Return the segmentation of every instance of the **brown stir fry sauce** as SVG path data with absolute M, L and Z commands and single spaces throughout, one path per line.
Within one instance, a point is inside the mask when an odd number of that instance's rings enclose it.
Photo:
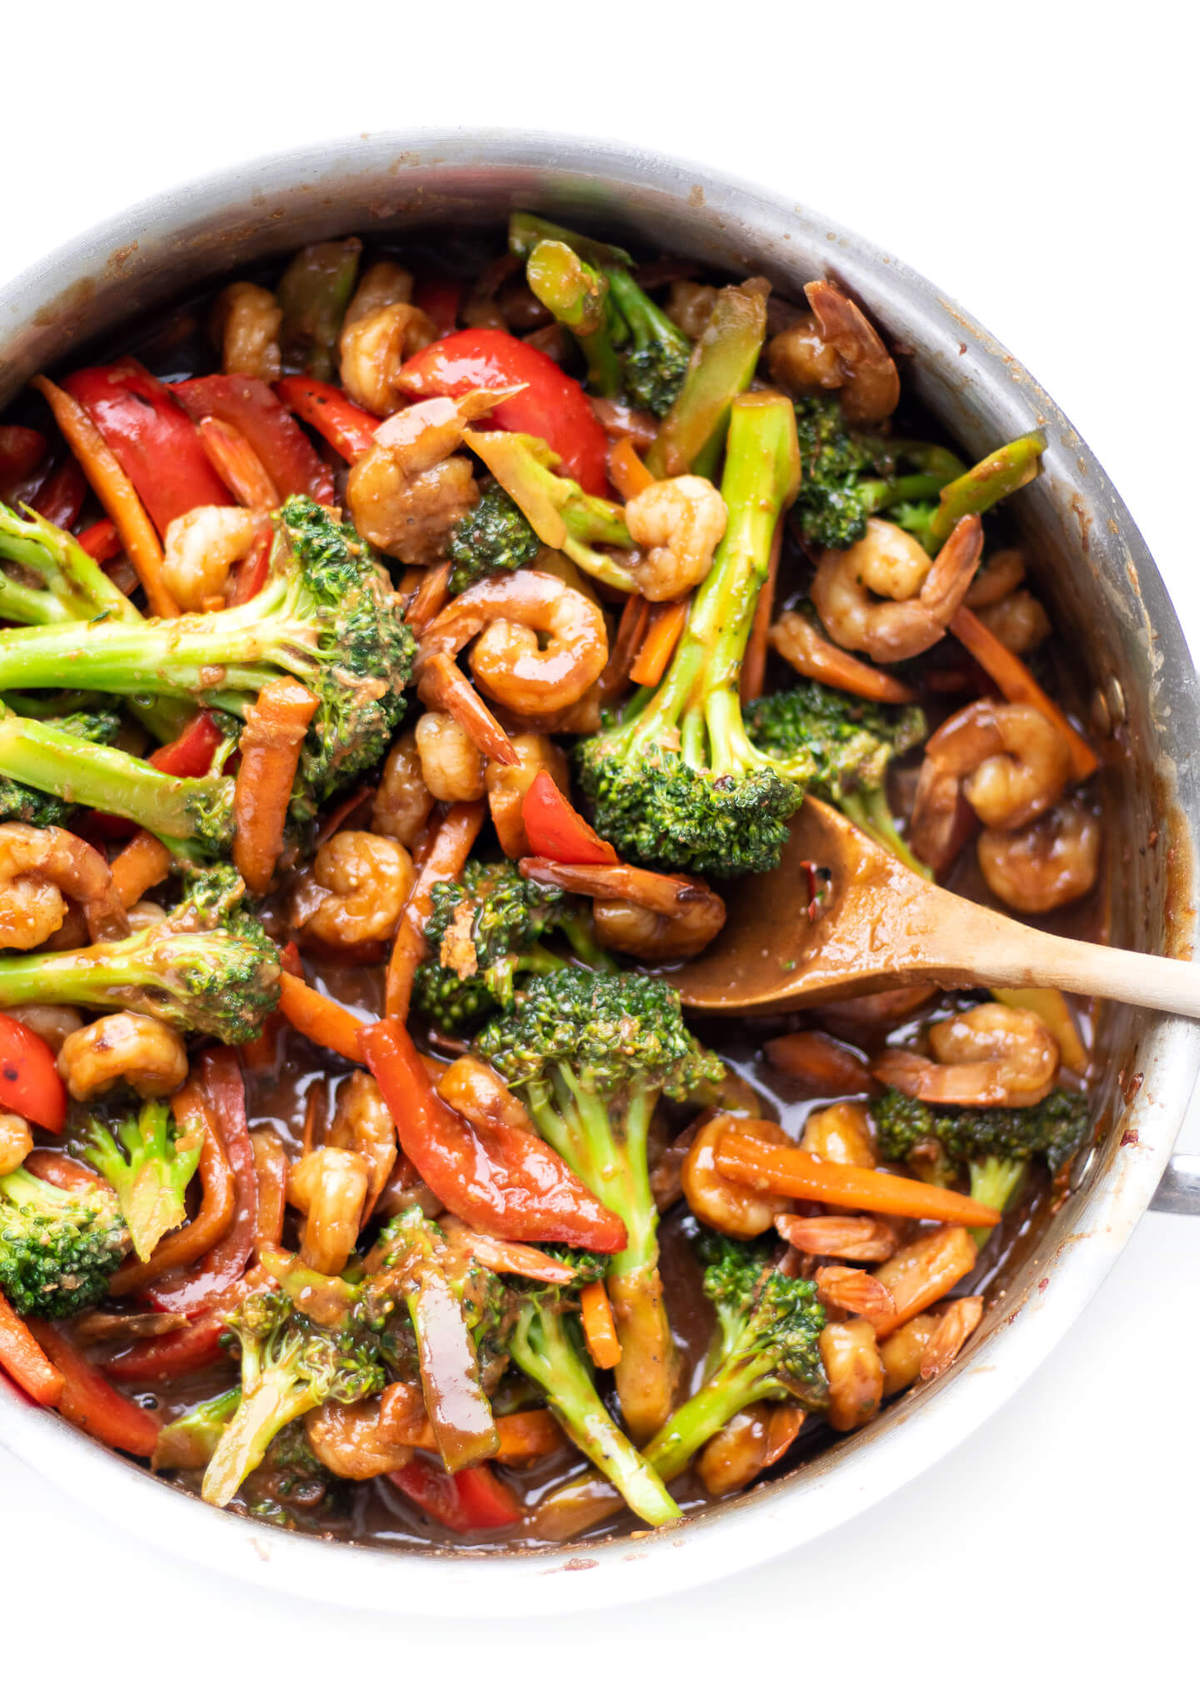
M 0 434 L 0 617 L 17 630 L 107 613 L 98 641 L 144 615 L 226 620 L 308 549 L 378 563 L 372 637 L 408 621 L 390 661 L 402 716 L 374 684 L 355 701 L 380 720 L 313 770 L 327 736 L 322 682 L 275 658 L 270 681 L 201 666 L 182 694 L 162 672 L 127 684 L 42 662 L 19 676 L 0 652 L 0 1002 L 22 1026 L 0 1040 L 23 1074 L 0 1111 L 0 1368 L 38 1399 L 207 1500 L 310 1533 L 371 1543 L 504 1549 L 651 1525 L 790 1470 L 951 1364 L 1059 1201 L 1070 1156 L 1089 1142 L 1090 1012 L 1073 998 L 1001 1005 L 989 991 L 903 991 L 784 1018 L 702 1023 L 642 1005 L 646 980 L 705 949 L 741 874 L 770 865 L 805 786 L 956 892 L 1088 940 L 1106 933 L 1096 761 L 1079 731 L 1078 690 L 1002 501 L 1038 472 L 1036 434 L 969 468 L 901 392 L 905 373 L 860 308 L 826 280 L 795 301 L 668 262 L 638 270 L 621 250 L 515 215 L 509 243 L 444 234 L 403 245 L 332 241 L 203 292 L 20 400 Z M 646 1169 L 660 1214 L 658 1268 L 629 1257 L 650 1210 L 613 1164 L 593 1178 L 552 1122 L 515 1058 L 528 1039 L 480 1040 L 536 1009 L 542 976 L 557 975 L 539 1035 L 604 983 L 612 1058 L 661 1024 L 666 1090 L 648 1116 Z M 258 917 L 238 1020 L 209 1025 L 128 983 L 97 1002 L 50 963 L 21 981 L 21 958 L 241 928 L 248 899 Z M 75 790 L 4 743 L 16 717 L 162 762 L 164 772 L 224 786 L 222 826 L 203 844 L 123 791 Z M 684 1448 L 670 1442 L 674 1418 L 720 1362 L 704 1273 L 741 1262 L 743 1316 L 786 1294 L 790 1348 L 779 1373 Z M 759 795 L 616 786 L 603 718 L 679 679 L 678 712 L 650 740 L 651 768 L 704 770 L 743 686 Z M 460 983 L 484 970 L 468 897 L 435 909 L 469 856 L 535 878 L 553 918 L 532 956 L 464 1018 Z M 251 1424 L 290 1331 L 313 1367 L 338 1333 L 337 1373 L 253 1441 Z M 575 1398 L 531 1372 L 540 1332 L 563 1332 L 607 1440 L 586 1458 L 568 1439 Z M 29 1189 L 46 1185 L 88 1203 L 87 1258 L 25 1248 Z M 621 1117 L 626 1091 L 591 1054 L 564 1063 Z M 79 574 L 68 533 L 107 571 L 55 606 L 36 597 Z M 180 870 L 233 862 L 236 892 L 181 891 Z M 242 1392 L 199 1428 L 195 1412 L 239 1382 L 230 1315 L 247 1343 Z M 137 1173 L 138 1118 L 165 1158 Z M 513 1348 L 534 1296 L 533 1352 Z M 37 786 L 83 809 L 30 804 Z

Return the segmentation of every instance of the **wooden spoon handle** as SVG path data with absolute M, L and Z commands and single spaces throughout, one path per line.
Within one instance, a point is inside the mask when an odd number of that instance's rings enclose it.
M 1047 987 L 1200 1018 L 1200 963 L 1170 959 L 1056 936 L 960 901 L 974 916 L 960 919 L 954 951 L 931 955 L 942 961 L 941 968 L 967 971 L 979 985 L 1003 987 Z M 945 951 L 948 932 L 939 931 Z

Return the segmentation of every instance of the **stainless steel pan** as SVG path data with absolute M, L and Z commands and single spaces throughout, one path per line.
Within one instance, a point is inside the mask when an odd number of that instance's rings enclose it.
M 447 224 L 499 224 L 512 207 L 528 207 L 740 274 L 762 272 L 794 297 L 805 280 L 825 273 L 844 282 L 911 357 L 904 377 L 969 452 L 980 453 L 1041 423 L 1049 441 L 1044 477 L 1014 500 L 1045 577 L 1043 589 L 1086 672 L 1096 732 L 1118 736 L 1126 757 L 1108 770 L 1113 941 L 1122 946 L 1191 958 L 1195 944 L 1197 884 L 1192 828 L 1200 818 L 1200 733 L 1194 665 L 1157 571 L 1121 500 L 1062 412 L 988 334 L 923 278 L 818 214 L 674 160 L 549 134 L 452 131 L 380 135 L 282 154 L 153 199 L 62 249 L 0 291 L 0 404 L 36 369 L 59 362 L 72 346 L 238 265 L 333 234 Z M 209 1509 L 89 1441 L 53 1414 L 33 1409 L 8 1387 L 0 1388 L 0 1439 L 22 1459 L 149 1543 L 238 1577 L 333 1603 L 436 1615 L 485 1599 L 494 1616 L 585 1609 L 709 1581 L 813 1540 L 924 1470 L 990 1415 L 1048 1356 L 1105 1277 L 1147 1206 L 1194 1212 L 1200 1201 L 1200 1166 L 1170 1157 L 1200 1061 L 1200 1032 L 1188 1022 L 1112 1008 L 1100 1016 L 1102 1146 L 1079 1159 L 1075 1193 L 1005 1284 L 1005 1295 L 950 1376 L 902 1402 L 811 1464 L 668 1532 L 530 1556 L 465 1557 L 317 1543 Z

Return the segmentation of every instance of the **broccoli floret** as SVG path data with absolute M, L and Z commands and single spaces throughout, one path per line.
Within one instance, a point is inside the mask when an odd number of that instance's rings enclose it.
M 691 358 L 691 342 L 624 269 L 615 268 L 607 271 L 610 288 L 610 310 L 615 324 L 614 335 L 627 393 L 633 402 L 661 417 L 666 414 L 679 394 Z
M 1056 1089 L 1033 1106 L 1021 1108 L 988 1108 L 933 1106 L 891 1087 L 870 1105 L 881 1158 L 908 1164 L 926 1180 L 949 1188 L 967 1173 L 973 1198 L 1002 1213 L 1019 1187 L 1031 1159 L 1042 1159 L 1053 1175 L 1085 1140 L 1090 1125 L 1087 1098 L 1079 1091 Z
M 114 1188 L 138 1258 L 146 1261 L 165 1233 L 183 1222 L 186 1216 L 185 1193 L 198 1165 L 201 1145 L 197 1136 L 175 1130 L 165 1102 L 145 1101 L 136 1115 L 123 1119 L 115 1136 L 95 1115 L 89 1118 L 80 1148 L 81 1156 Z
M 801 804 L 811 762 L 776 757 L 755 747 L 747 733 L 738 697 L 738 677 L 758 598 L 766 577 L 775 524 L 795 494 L 799 468 L 792 407 L 772 392 L 739 396 L 732 407 L 722 492 L 728 511 L 727 527 L 710 572 L 694 596 L 684 630 L 658 688 L 637 694 L 617 721 L 577 748 L 582 786 L 593 804 L 597 829 L 633 862 L 727 878 L 775 867 L 786 839 L 789 820 Z
M 650 1186 L 647 1153 L 650 1123 L 660 1095 L 681 1101 L 720 1080 L 725 1070 L 718 1059 L 701 1047 L 682 1021 L 678 994 L 668 984 L 636 973 L 601 975 L 569 969 L 530 979 L 518 993 L 513 1012 L 494 1017 L 476 1039 L 475 1048 L 526 1101 L 538 1129 L 599 1200 L 623 1220 L 628 1244 L 610 1260 L 610 1285 L 621 1325 L 622 1355 L 616 1378 L 626 1423 L 636 1437 L 651 1433 L 669 1411 L 673 1356 L 658 1267 L 657 1212 Z
M 146 1013 L 186 1031 L 195 1031 L 235 1045 L 254 1039 L 278 1001 L 280 985 L 279 953 L 252 912 L 234 902 L 218 927 L 199 927 L 195 903 L 186 895 L 180 906 L 165 919 L 118 941 L 102 941 L 83 949 L 50 953 L 0 955 L 0 1009 L 33 1001 Z M 220 870 L 203 888 L 211 904 L 213 884 L 220 886 Z M 241 888 L 236 878 L 222 890 L 227 899 Z
M 453 598 L 479 579 L 495 573 L 514 571 L 532 560 L 542 548 L 537 535 L 514 500 L 500 484 L 492 484 L 485 489 L 476 504 L 456 524 L 450 536 L 448 553 L 454 566 L 448 586 L 449 596 Z
M 839 807 L 861 828 L 926 878 L 929 870 L 915 858 L 896 828 L 887 800 L 886 777 L 890 760 L 922 742 L 926 733 L 925 715 L 918 706 L 885 707 L 812 681 L 803 681 L 793 688 L 753 702 L 746 709 L 746 725 L 751 738 L 771 756 L 793 760 L 805 755 L 814 765 L 806 785 L 809 792 Z
M 826 1406 L 828 1390 L 818 1341 L 827 1320 L 812 1281 L 788 1276 L 765 1260 L 757 1246 L 714 1236 L 705 1238 L 702 1248 L 707 1263 L 703 1289 L 716 1310 L 718 1330 L 704 1384 L 670 1419 L 646 1448 L 647 1458 L 667 1483 L 684 1469 L 703 1445 L 745 1407 L 760 1400 L 797 1401 L 816 1411 Z
M 467 430 L 463 441 L 483 462 L 516 506 L 540 543 L 560 551 L 591 577 L 626 593 L 636 589 L 632 573 L 596 547 L 597 543 L 629 549 L 633 544 L 621 505 L 585 492 L 575 480 L 553 472 L 561 459 L 544 441 L 531 435 L 509 432 L 479 432 Z
M 52 722 L 22 717 L 0 709 L 0 775 L 9 779 L 0 786 L 0 810 L 6 791 L 57 807 L 58 813 L 25 819 L 36 821 L 63 821 L 77 805 L 120 813 L 162 839 L 182 862 L 223 853 L 232 843 L 234 780 L 221 773 L 236 741 L 231 735 L 217 751 L 209 774 L 201 778 L 173 776 L 115 747 L 98 742 L 81 727 L 119 726 L 119 718 L 93 715 Z
M 0 1289 L 19 1313 L 62 1319 L 96 1303 L 106 1294 L 110 1278 L 130 1248 L 129 1234 L 114 1195 L 100 1186 L 67 1191 L 39 1179 L 21 1167 L 0 1178 Z
M 512 863 L 469 860 L 459 880 L 437 883 L 432 890 L 432 909 L 424 930 L 433 955 L 417 969 L 413 993 L 414 1002 L 443 1033 L 460 1035 L 475 1028 L 496 1009 L 509 1010 L 513 1003 L 518 979 L 563 967 L 565 960 L 542 945 L 541 938 L 552 930 L 562 933 L 573 954 L 595 968 L 612 969 L 608 956 L 596 947 L 584 911 L 570 895 L 524 879 Z
M 328 1401 L 348 1404 L 376 1394 L 387 1381 L 377 1339 L 353 1323 L 325 1328 L 299 1311 L 287 1295 L 272 1291 L 252 1292 L 226 1319 L 241 1351 L 241 1402 L 219 1437 L 203 1481 L 202 1495 L 207 1502 L 225 1506 L 251 1471 L 261 1463 L 272 1441 L 285 1426 Z
M 0 779 L 0 821 L 17 821 L 44 828 L 61 827 L 70 819 L 79 802 L 70 796 L 62 797 L 2 775 Z M 48 717 L 32 726 L 61 733 L 100 746 L 107 746 L 114 740 L 122 720 L 116 711 L 82 711 L 59 717 Z M 0 744 L 2 744 L 4 725 L 10 719 L 0 707 Z
M 411 674 L 415 643 L 388 575 L 353 529 L 308 497 L 291 497 L 277 513 L 271 575 L 262 591 L 245 603 L 211 613 L 133 622 L 68 623 L 0 633 L 0 692 L 11 687 L 79 687 L 126 696 L 150 692 L 200 702 L 242 717 L 263 686 L 282 675 L 300 680 L 319 700 L 301 754 L 290 812 L 296 824 L 308 823 L 329 793 L 381 759 L 404 710 L 404 691 Z

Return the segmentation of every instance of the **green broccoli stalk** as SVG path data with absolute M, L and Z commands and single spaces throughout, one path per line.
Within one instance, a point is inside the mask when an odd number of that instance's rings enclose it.
M 646 455 L 646 467 L 657 479 L 691 473 L 714 479 L 730 419 L 730 409 L 752 381 L 766 333 L 766 290 L 752 281 L 743 286 L 727 286 L 718 292 L 711 317 L 693 350 L 683 382 L 662 422 L 657 436 Z
M 588 364 L 588 383 L 603 396 L 614 397 L 624 392 L 632 402 L 662 417 L 676 399 L 688 368 L 691 342 L 639 286 L 625 263 L 611 258 L 601 266 L 590 265 L 580 251 L 585 240 L 569 232 L 534 240 L 539 226 L 547 232 L 559 229 L 525 215 L 516 215 L 510 223 L 510 246 L 526 257 L 526 278 L 535 296 L 577 338 Z
M 141 621 L 140 613 L 71 534 L 27 507 L 23 516 L 0 502 L 0 558 L 18 566 L 18 575 L 0 568 L 0 620 L 14 624 L 36 626 L 64 622 L 87 621 L 103 615 L 130 622 Z
M 662 1425 L 644 1449 L 644 1460 L 665 1485 L 682 1473 L 708 1440 L 745 1408 L 758 1401 L 794 1401 L 819 1412 L 829 1396 L 818 1340 L 827 1320 L 812 1281 L 789 1277 L 767 1262 L 756 1246 L 706 1234 L 701 1247 L 707 1260 L 703 1289 L 717 1312 L 717 1331 L 700 1388 Z M 582 1475 L 550 1493 L 537 1508 L 537 1528 L 546 1537 L 566 1539 L 594 1524 L 612 1507 L 608 1491 L 594 1476 Z
M 870 1106 L 881 1158 L 906 1163 L 928 1182 L 951 1188 L 958 1186 L 966 1172 L 972 1198 L 1002 1214 L 1025 1178 L 1029 1162 L 1040 1158 L 1053 1175 L 1085 1140 L 1090 1124 L 1087 1099 L 1079 1091 L 1056 1089 L 1032 1106 L 1020 1108 L 935 1107 L 891 1087 Z M 985 1242 L 988 1232 L 976 1233 L 977 1241 Z
M 95 1304 L 106 1294 L 110 1278 L 130 1248 L 130 1238 L 113 1193 L 100 1186 L 67 1191 L 43 1181 L 21 1167 L 0 1178 L 0 1288 L 19 1314 L 63 1318 Z
M 597 1467 L 635 1513 L 650 1526 L 661 1526 L 682 1514 L 660 1478 L 610 1416 L 598 1394 L 582 1346 L 571 1293 L 551 1286 L 534 1291 L 514 1293 L 513 1320 L 505 1343 L 515 1365 L 545 1392 L 549 1405 L 571 1442 Z
M 44 828 L 64 826 L 76 809 L 75 799 L 44 792 L 0 775 L 0 822 L 17 821 Z M 66 734 L 100 746 L 108 745 L 116 736 L 122 723 L 118 712 L 103 710 L 80 710 L 63 716 L 43 718 L 37 726 Z M 0 706 L 0 719 L 5 716 L 5 709 Z
M 636 588 L 632 574 L 609 556 L 593 547 L 598 543 L 625 548 L 634 545 L 620 505 L 584 492 L 577 482 L 552 472 L 560 458 L 541 440 L 523 433 L 464 431 L 464 442 L 482 461 L 516 505 L 541 543 L 560 551 L 591 577 L 628 594 Z
M 809 680 L 746 706 L 746 726 L 751 738 L 770 756 L 792 760 L 805 754 L 814 765 L 806 790 L 840 808 L 855 824 L 927 880 L 931 872 L 912 853 L 898 831 L 889 807 L 886 787 L 887 769 L 892 759 L 918 745 L 927 734 L 924 714 L 917 705 L 892 709 Z
M 234 903 L 235 889 L 221 900 L 222 920 L 210 926 L 199 907 L 213 904 L 209 881 L 190 892 L 181 906 L 165 919 L 118 941 L 102 941 L 83 949 L 48 953 L 0 955 L 0 1009 L 32 1002 L 143 1012 L 186 1031 L 192 1030 L 235 1045 L 253 1039 L 279 1000 L 279 953 L 251 912 Z
M 501 484 L 490 484 L 482 493 L 476 504 L 456 523 L 449 540 L 448 552 L 453 568 L 448 587 L 449 596 L 453 598 L 480 579 L 492 574 L 512 572 L 530 562 L 542 548 L 541 542 L 519 507 Z
M 615 1375 L 626 1424 L 636 1439 L 652 1433 L 670 1410 L 674 1359 L 658 1267 L 657 1212 L 650 1186 L 647 1147 L 651 1119 L 661 1094 L 680 1101 L 723 1077 L 721 1061 L 701 1047 L 682 1021 L 678 994 L 667 984 L 633 972 L 603 976 L 570 968 L 528 981 L 521 990 L 513 1012 L 494 1017 L 476 1039 L 475 1048 L 526 1101 L 539 1131 L 605 1206 L 620 1216 L 629 1241 L 611 1260 L 609 1283 L 623 1352 Z
M 404 709 L 403 690 L 411 674 L 415 642 L 403 620 L 401 602 L 387 574 L 357 534 L 310 498 L 293 496 L 278 511 L 272 572 L 263 590 L 248 602 L 211 613 L 139 622 L 70 623 L 0 632 L 0 691 L 13 687 L 85 688 L 125 696 L 149 692 L 201 702 L 240 716 L 264 685 L 282 675 L 294 677 L 316 694 L 319 704 L 302 750 L 292 805 L 293 820 L 305 823 L 333 790 L 381 759 Z
M 243 1481 L 262 1461 L 273 1439 L 284 1427 L 329 1400 L 346 1405 L 378 1393 L 387 1377 L 374 1336 L 352 1324 L 338 1328 L 324 1328 L 302 1313 L 281 1292 L 252 1292 L 226 1319 L 241 1349 L 241 1402 L 221 1433 L 203 1479 L 202 1495 L 206 1502 L 224 1507 L 233 1498 Z
M 159 1431 L 150 1465 L 157 1471 L 171 1469 L 197 1469 L 208 1465 L 228 1424 L 237 1412 L 242 1396 L 240 1385 L 193 1406 Z
M 123 814 L 164 841 L 181 863 L 225 852 L 232 843 L 234 780 L 221 772 L 236 743 L 231 735 L 217 751 L 209 774 L 199 779 L 165 774 L 150 763 L 77 732 L 71 724 L 100 723 L 101 717 L 78 717 L 57 722 L 39 721 L 0 710 L 0 776 L 22 786 L 31 802 L 47 796 L 59 800 L 67 812 L 77 805 Z
M 181 1224 L 186 1216 L 185 1193 L 199 1162 L 201 1144 L 197 1138 L 174 1130 L 167 1106 L 159 1101 L 144 1101 L 137 1114 L 121 1121 L 116 1137 L 95 1115 L 89 1118 L 79 1149 L 80 1158 L 90 1164 L 114 1189 L 138 1259 L 147 1260 L 165 1233 Z
M 793 409 L 780 395 L 752 392 L 737 399 L 732 408 L 722 493 L 729 514 L 726 530 L 709 573 L 693 598 L 685 628 L 658 688 L 635 695 L 618 720 L 577 747 L 582 787 L 592 801 L 597 829 L 632 862 L 726 878 L 773 868 L 778 862 L 790 819 L 801 803 L 813 763 L 803 755 L 781 759 L 756 748 L 747 733 L 738 696 L 738 677 L 760 590 L 765 582 L 775 526 L 795 494 L 799 471 Z
M 929 524 L 929 533 L 935 548 L 947 539 L 958 521 L 966 516 L 983 513 L 1036 478 L 1041 471 L 1041 457 L 1045 447 L 1045 434 L 1038 430 L 999 448 L 944 486 L 937 509 Z
M 469 1033 L 495 1011 L 512 1009 L 519 980 L 562 968 L 567 961 L 542 944 L 543 935 L 560 932 L 573 956 L 594 969 L 613 970 L 613 962 L 595 943 L 584 909 L 569 895 L 523 878 L 512 863 L 468 861 L 459 880 L 440 882 L 431 891 L 432 908 L 424 930 L 432 954 L 416 971 L 413 1002 L 440 1031 L 452 1035 Z
M 335 371 L 337 342 L 354 289 L 362 246 L 360 239 L 350 238 L 313 244 L 299 250 L 276 285 L 276 294 L 281 311 L 280 346 L 286 363 L 325 381 L 331 378 Z

